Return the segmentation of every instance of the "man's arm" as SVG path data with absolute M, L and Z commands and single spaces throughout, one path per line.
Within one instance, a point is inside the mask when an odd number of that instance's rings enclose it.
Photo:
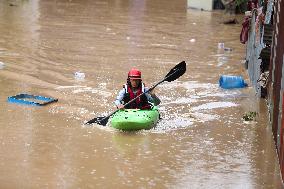
M 155 105 L 155 106 L 160 104 L 161 101 L 160 100 L 156 95 L 153 90 L 145 94 L 147 98 L 147 100 Z M 145 88 L 146 92 L 148 89 L 149 88 Z
M 114 101 L 115 105 L 119 108 L 122 108 L 123 104 L 123 101 L 122 103 L 125 93 L 125 89 L 121 89 L 119 92 L 118 96 L 116 98 L 115 103 Z

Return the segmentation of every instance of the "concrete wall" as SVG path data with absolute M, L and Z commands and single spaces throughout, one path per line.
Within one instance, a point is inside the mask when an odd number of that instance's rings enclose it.
M 213 8 L 213 0 L 187 0 L 187 7 L 190 8 L 202 9 L 204 10 L 211 11 Z

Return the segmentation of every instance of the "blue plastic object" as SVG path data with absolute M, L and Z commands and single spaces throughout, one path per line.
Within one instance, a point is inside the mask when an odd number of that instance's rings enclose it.
M 8 102 L 13 103 L 23 104 L 27 105 L 38 106 L 42 106 L 46 105 L 50 103 L 56 102 L 59 100 L 57 99 L 47 97 L 34 95 L 26 94 L 19 94 L 17 95 L 8 97 Z
M 243 77 L 241 76 L 236 76 L 222 75 L 219 80 L 219 86 L 222 88 L 227 89 L 238 88 L 242 88 L 247 87 L 247 85 L 244 81 Z

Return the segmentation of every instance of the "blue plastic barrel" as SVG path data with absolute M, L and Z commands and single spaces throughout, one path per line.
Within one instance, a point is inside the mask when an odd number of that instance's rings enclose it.
M 219 80 L 219 86 L 222 88 L 226 89 L 239 88 L 243 88 L 247 86 L 247 85 L 244 81 L 243 77 L 241 76 L 234 76 L 226 75 L 222 75 Z

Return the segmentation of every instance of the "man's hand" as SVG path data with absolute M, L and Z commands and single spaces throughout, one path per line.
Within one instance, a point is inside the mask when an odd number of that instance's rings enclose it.
M 124 105 L 121 104 L 116 107 L 119 109 L 124 109 Z

